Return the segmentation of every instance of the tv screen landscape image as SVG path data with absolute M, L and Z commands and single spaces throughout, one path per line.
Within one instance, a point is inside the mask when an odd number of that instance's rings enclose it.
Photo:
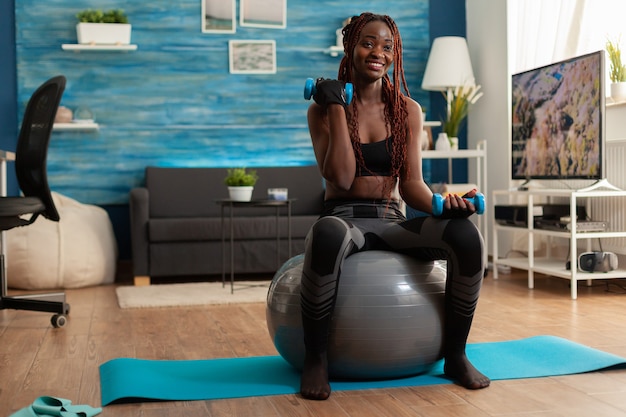
M 604 129 L 605 95 L 604 51 L 599 51 L 512 75 L 512 178 L 529 180 L 534 179 L 584 179 L 599 180 L 603 178 L 604 160 Z

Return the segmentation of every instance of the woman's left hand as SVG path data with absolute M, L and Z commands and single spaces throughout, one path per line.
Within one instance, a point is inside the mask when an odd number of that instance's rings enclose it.
M 468 199 L 476 196 L 477 190 L 473 189 L 462 196 L 451 193 L 445 196 L 444 205 L 444 209 L 441 218 L 466 218 L 477 212 L 476 211 L 476 206 Z

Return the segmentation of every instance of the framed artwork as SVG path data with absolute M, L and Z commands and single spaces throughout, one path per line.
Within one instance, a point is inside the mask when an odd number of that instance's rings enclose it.
M 230 73 L 237 74 L 272 74 L 276 73 L 276 45 L 274 40 L 229 40 L 229 63 Z
M 287 5 L 286 5 L 287 0 L 240 0 L 240 25 L 243 26 L 284 29 L 286 26 Z
M 236 0 L 201 0 L 202 20 L 202 33 L 236 33 Z

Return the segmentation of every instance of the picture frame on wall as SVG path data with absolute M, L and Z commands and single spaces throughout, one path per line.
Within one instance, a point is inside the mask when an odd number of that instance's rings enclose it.
M 276 74 L 276 44 L 274 40 L 229 40 L 229 65 L 230 73 L 235 74 Z
M 240 0 L 240 25 L 243 26 L 269 28 L 282 29 L 286 28 L 287 4 L 287 0 Z
M 202 30 L 203 33 L 211 33 L 215 34 L 230 33 L 236 33 L 236 0 L 201 0 Z

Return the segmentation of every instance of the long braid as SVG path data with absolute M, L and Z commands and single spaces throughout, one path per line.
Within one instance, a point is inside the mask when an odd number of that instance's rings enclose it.
M 391 29 L 393 40 L 393 62 L 392 80 L 387 73 L 383 78 L 382 98 L 385 103 L 385 123 L 388 134 L 394 138 L 390 151 L 392 162 L 392 168 L 390 181 L 385 181 L 382 192 L 386 196 L 390 196 L 396 181 L 405 165 L 407 150 L 407 134 L 409 134 L 408 113 L 402 91 L 402 88 L 410 98 L 408 86 L 404 74 L 402 55 L 402 40 L 398 29 L 393 19 L 386 15 L 380 15 L 367 12 L 357 16 L 352 17 L 349 23 L 342 29 L 343 37 L 344 55 L 339 66 L 338 79 L 345 82 L 352 82 L 352 74 L 353 52 L 356 46 L 363 28 L 366 24 L 375 21 L 382 21 Z M 358 124 L 358 110 L 354 98 L 350 105 L 351 112 L 348 116 L 349 130 L 352 144 L 359 166 L 365 166 L 359 143 Z

